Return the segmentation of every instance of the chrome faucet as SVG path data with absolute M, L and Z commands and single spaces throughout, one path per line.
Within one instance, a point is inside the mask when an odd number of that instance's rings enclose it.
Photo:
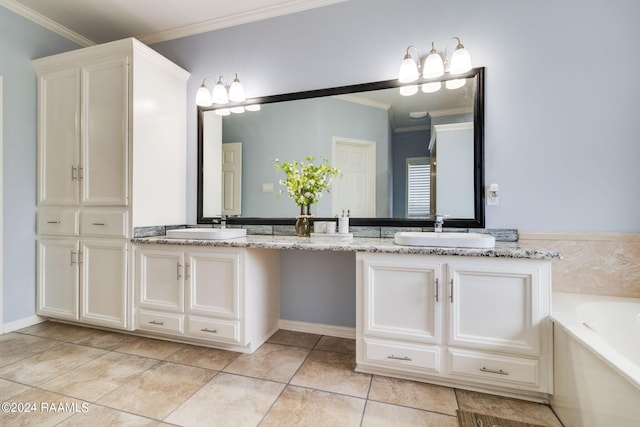
M 227 216 L 225 215 L 223 215 L 219 218 L 214 218 L 212 222 L 215 226 L 215 224 L 219 224 L 220 226 L 219 228 L 225 229 L 227 225 Z
M 443 215 L 437 215 L 435 216 L 434 227 L 434 232 L 438 233 L 442 232 L 444 221 L 445 216 Z

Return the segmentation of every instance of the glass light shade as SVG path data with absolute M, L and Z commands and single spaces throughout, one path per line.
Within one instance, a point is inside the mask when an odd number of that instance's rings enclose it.
M 236 75 L 232 84 L 229 89 L 229 100 L 236 102 L 242 102 L 246 100 L 245 93 L 244 89 L 237 76 Z
M 433 51 L 426 58 L 423 70 L 423 76 L 426 78 L 436 78 L 442 76 L 444 73 L 444 64 L 442 58 L 437 52 Z
M 223 108 L 215 110 L 214 109 L 215 114 L 221 116 L 226 116 L 230 115 L 230 110 L 227 108 Z
M 421 88 L 424 93 L 432 93 L 436 92 L 440 89 L 442 85 L 441 82 L 430 82 L 432 83 L 427 83 L 423 84 Z
M 214 87 L 213 91 L 212 98 L 213 103 L 220 104 L 225 104 L 229 102 L 229 99 L 227 91 L 225 87 L 220 80 L 219 80 Z
M 231 113 L 237 114 L 241 114 L 245 112 L 245 107 L 243 106 L 238 106 L 236 107 L 232 107 L 229 109 Z
M 260 111 L 261 107 L 260 104 L 249 104 L 251 105 L 246 105 L 245 108 L 248 111 L 253 111 L 251 112 Z
M 419 75 L 417 63 L 408 55 L 406 55 L 401 65 L 399 72 L 399 81 L 402 83 L 407 83 L 412 82 L 418 79 Z
M 212 99 L 211 94 L 208 89 L 203 83 L 201 87 L 198 90 L 196 94 L 196 105 L 204 107 L 208 107 L 212 105 Z
M 460 43 L 453 53 L 451 57 L 450 66 L 449 70 L 450 74 L 455 75 L 461 74 L 470 71 L 472 68 L 471 59 L 469 53 Z
M 411 86 L 406 86 L 400 87 L 400 94 L 403 96 L 411 96 L 417 93 L 418 91 L 418 86 L 416 85 L 409 85 Z
M 453 89 L 457 89 L 463 87 L 466 83 L 466 79 L 455 79 L 451 80 L 447 80 L 445 84 L 446 88 L 451 90 Z

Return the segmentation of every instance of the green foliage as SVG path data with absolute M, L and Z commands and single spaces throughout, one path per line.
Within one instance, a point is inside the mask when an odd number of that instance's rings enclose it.
M 298 206 L 316 204 L 322 196 L 323 191 L 328 189 L 334 177 L 340 174 L 339 170 L 331 166 L 328 159 L 325 157 L 320 165 L 313 165 L 314 157 L 309 156 L 305 158 L 306 162 L 301 162 L 295 161 L 289 162 L 280 162 L 277 158 L 275 161 L 277 171 L 283 171 L 286 175 L 286 179 L 278 181 L 280 184 L 286 187 L 287 194 L 291 197 Z

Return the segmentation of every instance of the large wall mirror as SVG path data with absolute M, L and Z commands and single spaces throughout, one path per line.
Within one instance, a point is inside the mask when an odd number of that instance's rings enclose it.
M 198 223 L 208 223 L 225 214 L 231 223 L 248 224 L 292 224 L 299 209 L 287 196 L 279 182 L 285 175 L 275 169 L 275 161 L 301 161 L 312 155 L 318 162 L 326 158 L 342 172 L 311 212 L 317 218 L 331 218 L 343 211 L 350 211 L 352 225 L 427 226 L 433 224 L 434 214 L 447 215 L 446 225 L 457 227 L 484 227 L 483 180 L 484 68 L 476 68 L 458 78 L 458 88 L 448 90 L 447 80 L 442 80 L 441 89 L 430 93 L 425 92 L 423 83 L 402 86 L 395 80 L 252 99 L 243 104 L 245 112 L 221 116 L 214 107 L 198 108 Z M 258 111 L 250 105 L 260 105 Z

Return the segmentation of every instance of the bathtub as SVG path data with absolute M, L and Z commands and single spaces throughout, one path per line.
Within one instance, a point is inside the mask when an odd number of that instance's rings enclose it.
M 553 293 L 552 319 L 554 323 L 554 392 L 550 404 L 566 427 L 615 426 L 640 426 L 640 299 L 608 297 L 577 294 Z

